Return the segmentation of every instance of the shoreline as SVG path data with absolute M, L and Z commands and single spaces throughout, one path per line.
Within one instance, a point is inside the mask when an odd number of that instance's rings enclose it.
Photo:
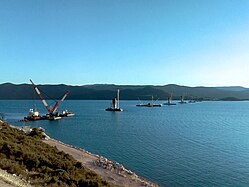
M 100 176 L 104 180 L 108 182 L 117 186 L 123 186 L 127 187 L 131 186 L 136 187 L 159 187 L 159 185 L 147 179 L 137 175 L 136 173 L 126 168 L 121 164 L 115 161 L 112 161 L 100 155 L 94 154 L 82 148 L 77 147 L 52 138 L 48 136 L 44 131 L 45 139 L 41 140 L 43 142 L 51 146 L 56 147 L 60 151 L 62 151 L 72 156 L 76 160 L 82 163 L 83 167 L 84 167 L 94 172 Z M 11 128 L 15 128 L 23 131 L 26 133 L 30 132 L 33 128 L 30 126 L 16 126 L 9 124 Z
M 137 174 L 126 168 L 121 164 L 117 162 L 109 160 L 106 158 L 102 156 L 95 154 L 92 153 L 84 149 L 73 146 L 65 143 L 59 140 L 58 140 L 51 138 L 44 133 L 47 137 L 43 142 L 49 145 L 57 147 L 58 150 L 63 151 L 73 156 L 77 161 L 81 162 L 83 166 L 93 171 L 102 177 L 106 181 L 118 186 L 129 186 L 140 187 L 144 186 L 151 187 L 157 187 L 160 185 L 158 185 L 153 182 L 149 181 L 149 180 L 137 175 Z

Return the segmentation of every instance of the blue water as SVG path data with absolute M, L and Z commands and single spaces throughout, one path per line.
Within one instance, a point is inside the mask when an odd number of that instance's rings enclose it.
M 164 106 L 160 108 L 150 108 L 136 107 L 137 101 L 122 101 L 121 105 L 125 112 L 106 112 L 104 109 L 109 106 L 109 101 L 65 101 L 62 107 L 69 109 L 77 114 L 76 116 L 56 121 L 40 121 L 24 123 L 17 123 L 16 121 L 26 115 L 30 107 L 33 107 L 33 101 L 0 101 L 0 112 L 5 114 L 6 119 L 10 122 L 19 125 L 29 125 L 35 127 L 41 127 L 45 128 L 47 134 L 54 138 L 61 140 L 69 144 L 84 148 L 91 152 L 102 155 L 112 160 L 117 161 L 138 174 L 155 182 L 162 186 L 249 186 L 249 102 L 208 102 L 171 106 Z M 36 101 L 37 108 L 41 109 L 44 114 L 45 112 L 40 101 Z

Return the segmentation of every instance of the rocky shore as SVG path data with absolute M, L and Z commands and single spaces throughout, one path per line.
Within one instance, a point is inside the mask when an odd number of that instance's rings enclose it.
M 53 139 L 48 136 L 44 133 L 45 138 L 42 141 L 47 144 L 53 146 L 57 147 L 58 150 L 69 154 L 73 156 L 77 161 L 81 162 L 84 167 L 89 169 L 89 170 L 93 171 L 100 176 L 104 180 L 117 186 L 125 186 L 140 187 L 144 186 L 149 187 L 157 187 L 158 185 L 139 176 L 130 170 L 125 168 L 123 165 L 117 162 L 109 160 L 101 155 L 93 154 L 83 149 L 70 145 L 64 143 L 58 140 Z M 0 170 L 0 186 L 7 187 L 31 187 L 31 185 L 26 181 L 15 175 L 12 175 L 3 170 Z M 33 129 L 29 126 L 25 126 L 21 127 L 13 126 L 11 125 L 12 128 L 16 128 L 25 132 L 25 133 L 29 133 Z
M 118 186 L 127 186 L 140 187 L 144 186 L 149 187 L 157 187 L 158 185 L 143 178 L 137 175 L 133 172 L 125 168 L 124 166 L 117 162 L 111 161 L 106 158 L 99 155 L 93 154 L 83 149 L 75 147 L 71 145 L 66 144 L 60 141 L 48 137 L 42 141 L 52 146 L 56 146 L 59 150 L 72 155 L 75 159 L 83 164 L 83 166 L 95 172 L 99 175 L 105 180 Z

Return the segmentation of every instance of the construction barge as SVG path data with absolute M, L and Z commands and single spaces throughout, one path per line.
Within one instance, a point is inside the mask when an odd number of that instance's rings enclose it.
M 105 109 L 107 111 L 118 112 L 122 112 L 123 110 L 124 109 L 120 108 L 119 103 L 119 92 L 120 92 L 118 88 L 117 91 L 117 96 L 116 97 L 112 99 L 112 102 L 110 107 Z
M 24 117 L 24 119 L 18 121 L 23 122 L 35 121 L 40 120 L 58 120 L 64 117 L 70 117 L 75 115 L 74 113 L 70 112 L 69 112 L 66 110 L 61 113 L 57 114 L 59 115 L 54 115 L 52 116 L 48 114 L 47 115 L 43 115 L 43 116 L 37 111 L 35 110 L 37 109 L 30 109 L 28 116 Z
M 24 119 L 19 121 L 21 121 L 24 122 L 42 120 L 58 120 L 62 118 L 63 117 L 67 117 L 74 116 L 74 113 L 70 112 L 66 110 L 62 111 L 62 113 L 59 113 L 59 107 L 65 99 L 69 93 L 70 92 L 66 92 L 60 101 L 56 101 L 55 99 L 55 103 L 54 106 L 51 106 L 49 107 L 46 101 L 43 97 L 40 91 L 36 85 L 34 84 L 32 80 L 29 81 L 33 84 L 32 85 L 34 90 L 37 94 L 48 112 L 46 115 L 42 116 L 40 114 L 36 109 L 30 109 L 29 112 L 28 116 L 24 117 Z

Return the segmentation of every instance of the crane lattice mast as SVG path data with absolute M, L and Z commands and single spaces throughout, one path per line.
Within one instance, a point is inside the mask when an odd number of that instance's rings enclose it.
M 46 108 L 49 113 L 50 113 L 50 109 L 46 101 L 43 97 L 41 93 L 37 87 L 30 78 L 30 82 L 31 82 L 34 89 L 37 94 Z
M 70 92 L 66 92 L 60 101 L 59 103 L 57 100 L 53 108 L 52 107 L 50 108 L 47 103 L 45 99 L 43 97 L 41 93 L 37 87 L 33 82 L 34 81 L 30 80 L 35 91 L 41 100 L 43 104 L 46 108 L 49 114 L 50 115 L 54 115 L 55 113 L 58 109 L 61 104 L 65 99 L 69 93 Z

